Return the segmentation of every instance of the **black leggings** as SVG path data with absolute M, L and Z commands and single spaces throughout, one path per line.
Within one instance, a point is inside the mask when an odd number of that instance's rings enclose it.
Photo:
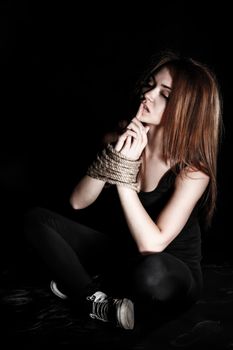
M 53 279 L 61 286 L 63 291 L 72 298 L 81 300 L 98 289 L 106 293 L 114 293 L 116 297 L 129 297 L 136 302 L 140 302 L 145 305 L 149 305 L 149 309 L 153 305 L 186 305 L 194 302 L 199 298 L 202 286 L 201 269 L 197 270 L 196 277 L 185 263 L 172 255 L 165 252 L 142 255 L 137 252 L 134 245 L 130 247 L 119 237 L 113 237 L 76 222 L 44 208 L 35 208 L 26 213 L 25 230 L 27 239 L 47 266 Z M 100 275 L 99 279 L 94 276 Z M 101 285 L 96 284 L 98 280 Z

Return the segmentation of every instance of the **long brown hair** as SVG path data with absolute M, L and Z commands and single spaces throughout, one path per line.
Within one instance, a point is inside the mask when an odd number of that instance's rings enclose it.
M 220 91 L 216 77 L 209 67 L 191 58 L 184 57 L 172 52 L 164 52 L 156 63 L 145 74 L 138 87 L 142 97 L 152 87 L 146 87 L 150 77 L 155 75 L 158 71 L 164 67 L 168 68 L 173 79 L 172 90 L 165 110 L 162 119 L 162 123 L 164 127 L 163 146 L 163 156 L 165 161 L 170 161 L 172 166 L 178 166 L 178 170 L 193 169 L 202 171 L 210 177 L 209 185 L 203 197 L 203 204 L 207 224 L 210 224 L 216 206 L 217 190 L 217 182 L 216 178 L 217 168 L 217 158 L 222 124 L 221 119 L 222 101 Z

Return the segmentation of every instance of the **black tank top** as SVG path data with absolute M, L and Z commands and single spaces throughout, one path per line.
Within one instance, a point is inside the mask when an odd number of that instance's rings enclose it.
M 116 187 L 117 186 L 111 185 L 104 189 L 101 196 L 99 196 L 96 205 L 100 206 L 97 211 L 94 204 L 93 209 L 92 218 L 94 212 L 99 213 L 97 218 L 95 216 L 95 223 L 92 225 L 108 234 L 112 234 L 120 238 L 131 237 L 122 209 Z M 199 203 L 194 208 L 187 222 L 181 231 L 172 242 L 168 245 L 164 251 L 173 255 L 180 259 L 189 265 L 190 268 L 198 266 L 202 258 L 201 251 L 201 232 L 199 222 Z M 176 175 L 172 169 L 169 169 L 161 178 L 156 188 L 149 192 L 140 191 L 138 194 L 140 201 L 154 222 L 163 208 L 167 203 L 173 193 Z
M 190 216 L 185 225 L 181 231 L 172 242 L 168 245 L 164 251 L 169 253 L 177 257 L 188 264 L 191 267 L 199 264 L 202 258 L 201 249 L 201 231 L 199 223 L 199 202 L 194 208 Z M 141 202 L 148 213 L 154 221 L 158 215 L 167 203 L 173 193 L 176 175 L 170 168 L 162 177 L 159 183 L 155 189 L 149 192 L 145 192 L 141 191 L 138 195 Z

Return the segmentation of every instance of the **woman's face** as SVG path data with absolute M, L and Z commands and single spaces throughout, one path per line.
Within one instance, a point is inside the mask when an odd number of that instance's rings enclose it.
M 172 85 L 172 78 L 170 73 L 168 69 L 165 67 L 159 71 L 151 78 L 149 82 L 149 86 L 152 86 L 150 90 L 144 94 L 144 100 L 142 101 L 143 107 L 142 112 L 139 118 L 141 122 L 154 125 L 159 125 L 161 121 L 163 113 L 165 109 L 171 91 Z

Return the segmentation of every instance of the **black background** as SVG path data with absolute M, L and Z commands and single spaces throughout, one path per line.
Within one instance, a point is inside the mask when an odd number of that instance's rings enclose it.
M 100 17 L 90 4 L 90 9 L 84 12 L 72 3 L 37 3 L 2 1 L 0 11 L 1 126 L 0 168 L 1 236 L 1 261 L 3 266 L 20 258 L 23 253 L 22 226 L 23 213 L 29 208 L 35 205 L 41 205 L 66 213 L 69 196 L 75 184 L 89 162 L 104 132 L 110 130 L 120 118 L 128 118 L 131 106 L 131 92 L 137 79 L 154 53 L 161 49 L 169 48 L 174 49 L 208 64 L 216 72 L 222 92 L 224 105 L 223 116 L 225 129 L 219 156 L 218 175 L 219 194 L 216 213 L 212 227 L 208 232 L 203 244 L 204 260 L 212 262 L 227 261 L 232 260 L 231 194 L 232 190 L 231 151 L 232 115 L 231 111 L 232 81 L 231 24 L 228 19 L 228 8 L 212 8 L 203 9 L 198 3 L 173 2 L 162 5 L 153 10 L 147 6 L 139 9 L 140 17 L 130 14 L 124 18 L 121 11 L 115 13 L 118 25 L 123 25 L 124 19 L 128 20 L 130 31 L 111 30 L 109 23 L 115 10 L 105 16 Z M 103 22 L 102 18 L 108 19 L 107 23 Z

